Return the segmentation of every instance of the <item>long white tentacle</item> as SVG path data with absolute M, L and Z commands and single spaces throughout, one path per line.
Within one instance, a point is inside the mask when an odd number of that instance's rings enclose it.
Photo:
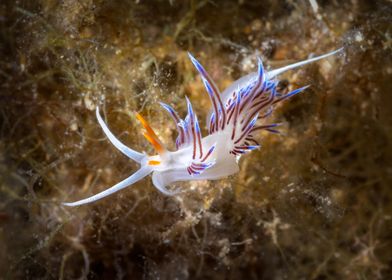
M 126 146 L 115 137 L 111 132 L 101 117 L 99 112 L 99 108 L 97 106 L 96 111 L 96 116 L 98 120 L 98 121 L 107 137 L 115 147 L 125 155 L 135 161 L 139 163 L 145 158 L 145 155 L 134 150 Z
M 270 79 L 289 70 L 302 66 L 333 55 L 343 50 L 343 48 L 341 48 L 336 50 L 323 55 L 322 55 L 312 58 L 302 61 L 292 64 L 270 71 L 267 74 L 267 78 Z
M 112 194 L 131 185 L 140 180 L 152 172 L 151 168 L 147 166 L 145 166 L 140 169 L 129 177 L 110 188 L 97 194 L 92 196 L 75 202 L 67 203 L 62 203 L 63 205 L 72 207 L 90 203 L 94 202 Z

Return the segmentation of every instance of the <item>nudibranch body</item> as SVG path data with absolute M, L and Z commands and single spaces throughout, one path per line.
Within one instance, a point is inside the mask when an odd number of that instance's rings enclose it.
M 126 146 L 115 137 L 101 118 L 98 106 L 96 110 L 96 117 L 104 132 L 113 145 L 125 155 L 140 164 L 141 168 L 129 177 L 104 191 L 82 200 L 70 203 L 62 203 L 67 206 L 76 206 L 93 202 L 105 197 L 133 184 L 151 173 L 154 186 L 165 195 L 172 195 L 178 192 L 168 190 L 167 186 L 175 182 L 193 180 L 216 180 L 239 172 L 238 159 L 244 154 L 260 147 L 254 136 L 256 131 L 263 130 L 278 134 L 276 123 L 267 124 L 263 122 L 272 112 L 275 105 L 280 102 L 303 91 L 307 86 L 295 90 L 283 95 L 277 92 L 277 83 L 276 76 L 284 72 L 327 57 L 333 55 L 343 49 L 339 49 L 332 52 L 267 72 L 264 68 L 260 57 L 258 61 L 258 70 L 236 81 L 224 91 L 220 93 L 216 85 L 200 63 L 189 53 L 190 58 L 200 75 L 212 104 L 212 109 L 207 119 L 207 127 L 208 133 L 207 137 L 202 137 L 198 119 L 188 98 L 186 98 L 188 112 L 185 118 L 181 119 L 174 109 L 169 105 L 161 103 L 162 107 L 167 110 L 176 125 L 178 136 L 176 140 L 176 151 L 170 151 L 166 149 L 146 120 L 141 115 L 135 114 L 146 130 L 144 135 L 157 151 L 157 155 L 151 156 L 138 152 Z

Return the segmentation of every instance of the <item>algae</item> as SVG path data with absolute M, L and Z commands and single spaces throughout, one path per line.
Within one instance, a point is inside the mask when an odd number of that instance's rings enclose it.
M 392 275 L 392 172 L 391 23 L 392 6 L 390 1 L 247 1 L 178 1 L 172 0 L 138 1 L 66 0 L 17 1 L 5 0 L 0 3 L 0 199 L 0 279 L 143 279 L 390 279 Z M 345 48 L 342 55 L 288 73 L 281 77 L 280 90 L 285 91 L 308 84 L 312 85 L 306 92 L 287 101 L 275 111 L 274 119 L 284 123 L 281 136 L 260 133 L 263 149 L 242 157 L 240 174 L 219 181 L 183 183 L 180 187 L 190 190 L 176 197 L 166 197 L 156 191 L 148 178 L 121 192 L 97 203 L 76 208 L 65 208 L 59 203 L 85 197 L 111 186 L 138 168 L 106 140 L 95 118 L 94 109 L 99 104 L 112 131 L 130 147 L 152 154 L 153 150 L 142 136 L 134 112 L 141 112 L 152 125 L 161 139 L 172 149 L 176 133 L 169 117 L 159 106 L 158 101 L 169 103 L 183 115 L 186 110 L 184 97 L 189 96 L 200 119 L 208 113 L 209 99 L 185 52 L 190 51 L 200 60 L 222 89 L 241 76 L 255 70 L 257 54 L 262 56 L 266 64 L 273 68 L 316 54 L 324 53 L 341 46 Z

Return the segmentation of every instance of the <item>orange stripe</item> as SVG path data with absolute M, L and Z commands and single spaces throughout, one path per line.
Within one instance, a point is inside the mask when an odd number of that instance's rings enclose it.
M 155 149 L 158 153 L 162 154 L 165 150 L 160 143 L 157 142 L 156 139 L 152 138 L 151 135 L 150 136 L 147 132 L 143 134 L 146 139 L 153 145 Z
M 160 141 L 158 137 L 145 119 L 138 113 L 136 113 L 136 116 L 146 130 L 146 133 L 143 134 L 148 141 L 153 145 L 157 152 L 161 154 L 162 153 L 166 150 L 165 149 L 163 145 Z
M 139 120 L 150 135 L 155 138 L 158 139 L 157 135 L 155 133 L 146 120 L 138 113 L 136 113 L 136 116 L 138 120 Z
M 150 165 L 158 165 L 162 162 L 159 161 L 151 160 L 147 163 Z

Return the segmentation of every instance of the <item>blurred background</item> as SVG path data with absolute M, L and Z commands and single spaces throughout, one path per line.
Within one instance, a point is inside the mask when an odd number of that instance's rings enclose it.
M 0 8 L 0 279 L 327 279 L 391 279 L 392 275 L 392 84 L 392 1 L 359 0 L 343 1 L 302 0 L 225 1 L 135 0 L 130 1 L 76 0 L 1 0 Z M 279 91 L 285 92 L 310 83 L 310 89 L 279 106 L 272 117 L 274 121 L 283 123 L 280 135 L 260 133 L 261 149 L 241 158 L 239 174 L 217 181 L 186 182 L 178 184 L 185 192 L 175 197 L 167 197 L 155 190 L 149 177 L 123 191 L 96 203 L 76 208 L 62 207 L 61 202 L 78 200 L 103 190 L 133 173 L 138 167 L 115 149 L 106 139 L 95 118 L 94 109 L 99 106 L 112 132 L 133 149 L 151 154 L 155 151 L 141 134 L 142 129 L 135 117 L 135 112 L 141 113 L 151 124 L 166 145 L 173 150 L 176 133 L 174 124 L 157 102 L 162 101 L 171 105 L 182 115 L 186 113 L 185 95 L 190 98 L 203 126 L 210 104 L 201 81 L 187 56 L 188 50 L 205 66 L 222 90 L 238 78 L 256 70 L 256 57 L 261 56 L 267 68 L 272 69 L 344 46 L 344 51 L 338 55 L 280 76 Z

